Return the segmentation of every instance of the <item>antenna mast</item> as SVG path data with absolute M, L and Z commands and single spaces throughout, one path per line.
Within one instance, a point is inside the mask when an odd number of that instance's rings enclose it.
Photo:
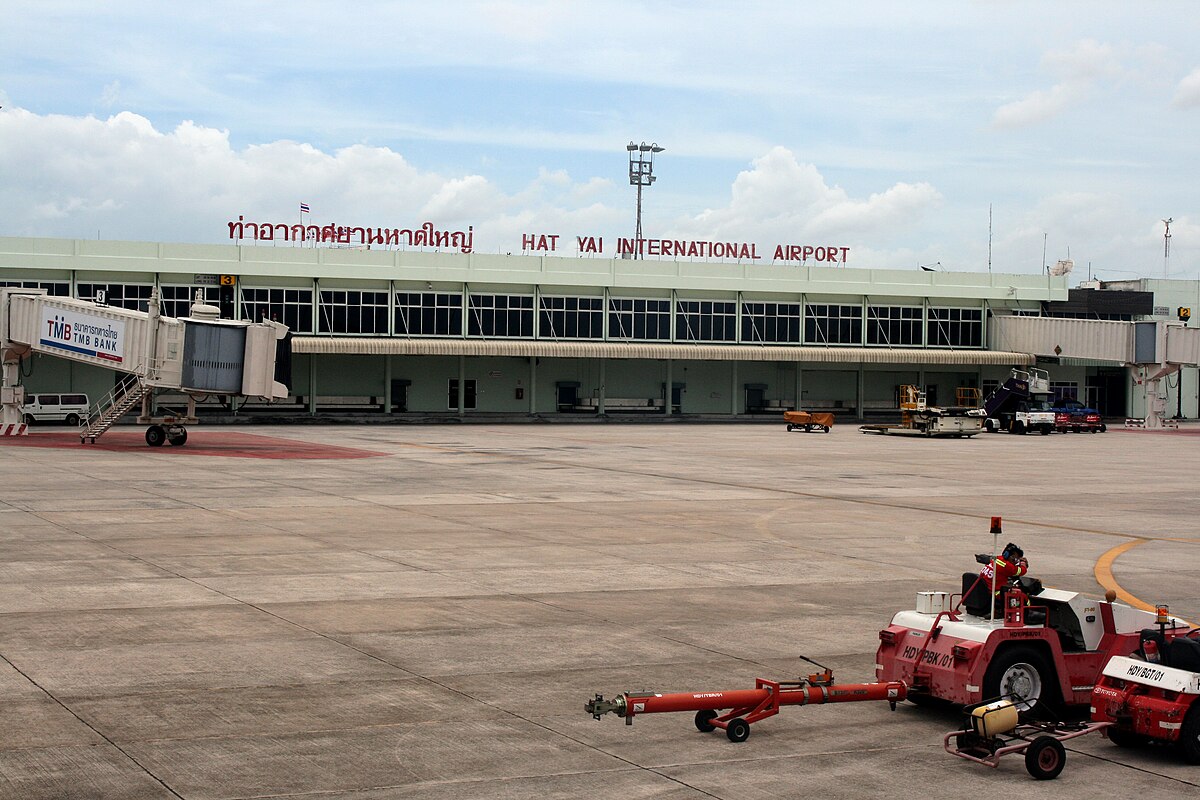
M 988 250 L 988 268 L 989 274 L 992 270 L 992 243 L 993 237 L 992 214 L 992 204 L 989 204 L 989 227 Z
M 1164 279 L 1168 277 L 1169 273 L 1169 265 L 1170 241 L 1171 237 L 1170 226 L 1173 221 L 1173 218 L 1162 219 L 1165 226 L 1164 239 L 1164 270 L 1163 275 Z

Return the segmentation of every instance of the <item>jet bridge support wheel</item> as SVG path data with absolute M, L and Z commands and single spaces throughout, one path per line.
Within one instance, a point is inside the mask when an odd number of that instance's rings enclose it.
M 165 428 L 160 425 L 152 425 L 147 428 L 145 435 L 145 439 L 148 446 L 155 447 L 161 447 L 167 439 L 167 433 Z

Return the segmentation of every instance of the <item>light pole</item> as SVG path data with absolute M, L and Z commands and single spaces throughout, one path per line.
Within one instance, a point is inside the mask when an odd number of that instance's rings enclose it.
M 635 247 L 634 258 L 641 257 L 642 243 L 642 187 L 651 185 L 655 180 L 652 172 L 654 154 L 662 152 L 666 149 L 654 143 L 648 144 L 643 141 L 640 145 L 631 141 L 627 146 L 629 158 L 629 184 L 637 187 L 636 226 Z

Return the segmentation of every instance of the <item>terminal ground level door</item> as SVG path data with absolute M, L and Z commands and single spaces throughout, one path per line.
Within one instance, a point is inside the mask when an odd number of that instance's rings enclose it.
M 561 381 L 556 383 L 556 410 L 559 412 L 567 412 L 574 411 L 579 401 L 579 390 L 581 386 L 580 382 L 570 381 Z
M 408 379 L 391 379 L 391 406 L 390 411 L 393 413 L 400 413 L 407 412 L 408 408 L 408 392 L 412 381 Z
M 766 392 L 768 388 L 767 384 L 755 383 L 744 384 L 745 398 L 744 409 L 746 413 L 761 413 L 767 410 Z
M 477 384 L 476 379 L 466 379 L 464 383 L 463 406 L 464 410 L 473 410 L 477 408 Z M 455 410 L 459 409 L 459 379 L 448 379 L 448 410 Z
M 1096 374 L 1087 376 L 1085 380 L 1083 403 L 1089 407 L 1097 409 L 1104 417 L 1125 417 L 1128 413 L 1126 403 L 1126 372 L 1120 368 L 1102 368 L 1097 369 Z

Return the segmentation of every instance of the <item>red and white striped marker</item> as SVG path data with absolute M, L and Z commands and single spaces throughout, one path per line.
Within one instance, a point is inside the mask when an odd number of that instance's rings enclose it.
M 0 425 L 0 436 L 26 436 L 28 432 L 26 423 L 9 423 Z

